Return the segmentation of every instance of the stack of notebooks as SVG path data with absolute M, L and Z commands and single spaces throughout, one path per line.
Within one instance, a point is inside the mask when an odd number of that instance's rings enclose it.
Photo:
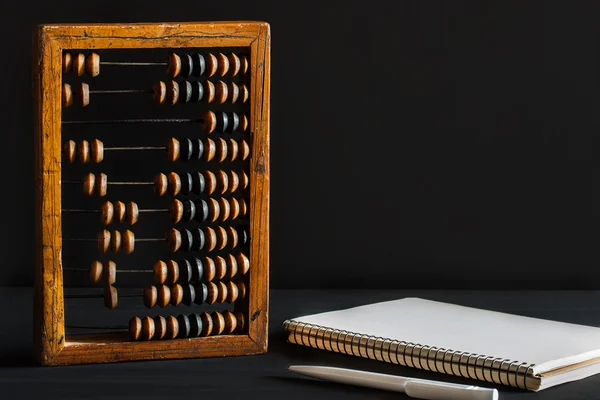
M 558 322 L 508 314 L 415 298 L 406 298 L 348 309 L 300 317 L 285 321 L 284 326 L 289 333 L 288 339 L 290 343 L 411 367 L 535 391 L 594 375 L 600 372 L 600 328 Z

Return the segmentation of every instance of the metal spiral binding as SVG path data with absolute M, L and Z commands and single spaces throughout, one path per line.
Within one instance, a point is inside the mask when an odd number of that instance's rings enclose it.
M 295 344 L 365 358 L 431 371 L 530 390 L 536 390 L 528 386 L 527 379 L 535 364 L 504 359 L 492 356 L 483 355 L 409 342 L 395 340 L 325 327 L 318 325 L 299 322 L 292 320 L 288 320 L 283 323 L 283 327 L 289 332 L 288 341 Z

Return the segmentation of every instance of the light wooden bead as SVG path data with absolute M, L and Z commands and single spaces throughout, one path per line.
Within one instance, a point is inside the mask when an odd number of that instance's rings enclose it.
M 72 90 L 70 84 L 66 83 L 64 83 L 62 89 L 62 105 L 65 107 L 69 107 L 72 105 L 73 101 L 73 97 Z
M 204 250 L 208 252 L 213 251 L 217 245 L 217 235 L 214 229 L 210 227 L 204 227 L 203 230 L 205 237 L 205 248 Z
M 179 334 L 179 324 L 175 316 L 170 315 L 166 317 L 167 332 L 165 336 L 165 339 L 175 339 Z
M 207 304 L 214 304 L 216 301 L 218 294 L 218 289 L 217 285 L 213 282 L 209 282 L 205 285 L 207 285 L 207 293 L 208 293 L 206 301 Z
M 114 204 L 114 218 L 116 222 L 121 223 L 125 220 L 126 211 L 126 207 L 124 203 L 120 201 L 115 201 Z
M 241 199 L 240 202 L 240 209 L 241 215 L 246 215 L 248 211 L 248 207 L 246 202 L 245 199 Z
M 227 57 L 227 56 L 222 53 L 217 54 L 218 65 L 217 69 L 217 73 L 220 77 L 224 76 L 228 73 L 229 69 L 229 61 Z
M 142 322 L 140 318 L 136 316 L 130 319 L 129 324 L 129 330 L 130 338 L 135 341 L 136 341 L 140 340 L 142 332 Z
M 89 162 L 90 158 L 90 146 L 88 141 L 84 140 L 79 143 L 77 151 L 78 157 L 80 162 L 85 164 Z
M 218 170 L 216 174 L 218 184 L 217 185 L 217 191 L 221 194 L 222 194 L 226 193 L 229 186 L 229 181 L 228 176 L 226 172 L 222 170 Z
M 89 275 L 91 283 L 95 285 L 101 282 L 103 273 L 103 267 L 101 262 L 99 261 L 93 261 L 89 271 Z
M 159 104 L 164 104 L 167 99 L 167 86 L 163 81 L 159 81 L 159 82 L 153 85 L 153 101 Z
M 179 280 L 180 276 L 180 270 L 179 266 L 177 262 L 173 260 L 168 260 L 167 263 L 167 272 L 168 270 L 167 279 L 167 283 L 172 284 L 174 284 Z
M 154 182 L 154 190 L 156 195 L 158 196 L 162 196 L 167 192 L 168 184 L 168 180 L 166 175 L 162 173 L 160 173 L 155 177 Z
M 209 138 L 206 138 L 203 143 L 204 147 L 204 151 L 203 155 L 206 162 L 213 160 L 215 156 L 217 151 L 217 147 L 215 141 Z
M 250 148 L 248 144 L 245 140 L 242 140 L 241 145 L 242 149 L 241 154 L 241 158 L 242 160 L 246 160 L 249 157 L 250 153 Z
M 231 103 L 235 103 L 238 101 L 240 93 L 240 89 L 238 85 L 234 82 L 229 82 L 228 84 L 228 88 L 229 102 Z
M 200 316 L 202 323 L 202 330 L 200 334 L 200 336 L 204 337 L 208 336 L 212 333 L 213 327 L 213 323 L 212 318 L 209 313 L 205 312 L 201 312 Z
M 94 190 L 96 195 L 100 197 L 106 196 L 108 183 L 107 182 L 107 175 L 103 173 L 99 173 L 97 177 L 95 184 Z
M 179 175 L 174 172 L 170 172 L 167 176 L 168 182 L 168 191 L 171 196 L 174 196 L 178 194 L 181 190 L 181 179 Z
M 169 287 L 165 285 L 161 285 L 157 287 L 158 296 L 157 305 L 158 305 L 163 308 L 167 306 L 170 302 L 171 296 L 171 292 Z
M 80 85 L 78 96 L 79 105 L 83 107 L 89 105 L 90 99 L 90 95 L 89 86 L 87 83 L 83 82 Z
M 174 306 L 180 305 L 183 299 L 183 287 L 179 284 L 174 284 L 170 289 L 170 304 Z
M 103 273 L 105 284 L 113 285 L 116 281 L 117 270 L 116 269 L 116 264 L 114 261 L 108 260 L 104 262 L 103 271 Z
M 201 124 L 200 125 L 202 130 L 209 134 L 213 132 L 216 128 L 217 122 L 217 118 L 215 113 L 211 111 L 206 111 L 202 116 Z
M 233 313 L 236 316 L 237 322 L 237 332 L 243 332 L 245 328 L 246 323 L 246 319 L 243 313 L 239 311 Z
M 241 70 L 243 75 L 247 74 L 249 67 L 249 61 L 247 57 L 246 56 L 242 56 L 241 59 Z
M 227 157 L 228 149 L 227 142 L 222 138 L 218 138 L 215 143 L 216 144 L 216 148 L 215 161 L 220 163 L 224 161 Z
M 205 55 L 206 74 L 208 77 L 212 77 L 217 71 L 218 67 L 218 62 L 217 58 L 214 54 L 210 53 L 209 53 Z
M 226 83 L 220 80 L 219 81 L 215 83 L 215 96 L 214 101 L 218 104 L 222 104 L 226 102 L 228 97 L 228 87 Z
M 154 264 L 153 269 L 153 273 L 155 280 L 155 282 L 159 284 L 163 284 L 166 282 L 168 275 L 168 267 L 167 265 L 164 261 L 160 260 Z
M 177 230 L 173 228 L 172 228 L 167 232 L 166 237 L 168 245 L 168 249 L 170 252 L 174 252 L 178 251 L 181 246 L 182 242 L 182 240 L 181 233 Z
M 154 318 L 155 330 L 155 334 L 154 339 L 158 339 L 159 340 L 164 338 L 167 332 L 167 325 L 166 320 L 164 317 L 160 316 L 155 316 Z
M 220 250 L 224 249 L 227 245 L 228 241 L 228 234 L 227 230 L 223 227 L 219 226 L 214 229 L 216 230 L 215 231 L 217 236 L 217 245 L 215 249 Z
M 149 340 L 153 338 L 155 333 L 155 325 L 154 321 L 151 317 L 147 316 L 142 319 L 142 332 L 141 339 L 144 340 Z
M 110 247 L 111 251 L 115 252 L 115 253 L 120 251 L 122 244 L 122 236 L 120 232 L 118 231 L 113 231 L 111 234 L 111 238 Z
M 177 77 L 180 73 L 181 71 L 181 59 L 177 54 L 173 53 L 169 56 L 167 63 L 167 72 L 170 77 L 173 78 Z
M 242 101 L 242 103 L 246 103 L 248 101 L 249 97 L 249 91 L 248 86 L 244 83 L 239 86 L 240 92 L 239 98 L 240 97 Z
M 158 299 L 158 291 L 156 286 L 150 285 L 144 289 L 143 297 L 144 301 L 144 305 L 148 308 L 152 308 L 156 306 Z
M 83 76 L 85 71 L 85 55 L 82 53 L 77 53 L 72 59 L 72 71 L 78 76 Z
M 230 214 L 230 206 L 229 201 L 225 198 L 220 197 L 218 201 L 219 202 L 220 214 L 220 219 L 221 221 L 225 221 L 229 218 Z
M 212 103 L 214 100 L 216 96 L 216 88 L 214 83 L 208 80 L 207 80 L 203 82 L 203 99 L 204 99 L 206 103 Z
M 216 267 L 215 263 L 213 259 L 209 257 L 204 257 L 203 262 L 203 278 L 208 282 L 212 281 L 215 278 L 216 274 Z
M 114 286 L 109 285 L 105 287 L 104 292 L 104 304 L 106 308 L 110 309 L 114 309 L 118 304 L 118 295 L 117 290 Z
M 230 219 L 233 220 L 237 219 L 239 215 L 240 211 L 240 205 L 237 199 L 236 199 L 232 197 L 232 198 L 229 199 L 230 211 Z
M 89 76 L 94 77 L 98 76 L 100 72 L 100 56 L 96 53 L 90 53 L 86 58 L 86 62 L 85 69 L 86 67 L 86 72 Z
M 231 52 L 228 56 L 229 68 L 228 74 L 231 76 L 236 76 L 239 72 L 241 68 L 242 67 L 240 58 L 235 54 Z
M 240 183 L 239 176 L 235 171 L 231 170 L 229 172 L 229 192 L 233 193 L 234 192 L 238 189 Z
M 224 318 L 222 314 L 216 311 L 215 311 L 211 313 L 211 316 L 213 320 L 213 335 L 218 335 L 222 334 L 225 327 L 225 322 Z
M 174 81 L 171 81 L 166 83 L 167 91 L 167 101 L 171 104 L 176 104 L 179 100 L 179 87 L 178 83 Z
M 64 154 L 66 159 L 68 163 L 74 163 L 76 156 L 76 143 L 72 140 L 70 140 L 65 143 L 64 148 Z
M 250 266 L 250 262 L 248 257 L 244 254 L 240 252 L 236 256 L 238 266 L 240 271 L 241 271 L 241 275 L 246 275 L 249 270 Z
M 219 280 L 216 284 L 218 289 L 217 290 L 217 297 L 216 301 L 217 303 L 221 303 L 225 302 L 228 293 L 227 288 L 227 287 L 224 282 L 220 281 Z
M 240 123 L 239 130 L 240 132 L 244 132 L 248 129 L 249 121 L 247 116 L 245 115 L 247 114 L 242 113 L 240 116 Z
M 184 208 L 183 203 L 179 200 L 174 198 L 169 207 L 169 217 L 171 222 L 174 223 L 178 223 L 182 220 Z
M 180 142 L 175 138 L 170 138 L 167 144 L 167 157 L 169 161 L 173 162 L 178 160 L 180 156 Z
M 135 247 L 135 236 L 133 232 L 129 230 L 126 230 L 123 234 L 123 247 L 122 249 L 125 254 L 130 254 L 134 251 Z
M 97 139 L 94 139 L 91 144 L 91 158 L 92 162 L 97 163 L 103 162 L 104 152 L 103 142 Z
M 229 160 L 231 161 L 235 161 L 237 159 L 239 151 L 239 146 L 236 140 L 229 138 L 228 149 Z
M 139 215 L 139 209 L 136 203 L 134 202 L 128 202 L 127 207 L 127 213 L 126 211 L 127 219 L 129 225 L 133 225 L 138 221 Z
M 247 189 L 249 182 L 249 178 L 245 171 L 242 170 L 240 175 L 241 175 L 240 179 L 240 183 L 241 183 L 243 189 Z
M 239 294 L 238 298 L 241 299 L 245 299 L 247 295 L 247 289 L 246 285 L 243 281 L 239 281 L 235 283 L 237 284 Z
M 215 174 L 213 172 L 209 171 L 205 171 L 203 175 L 205 180 L 205 188 L 206 194 L 210 195 L 214 193 L 217 187 L 217 178 Z
M 231 254 L 225 255 L 225 259 L 227 264 L 227 277 L 230 278 L 234 277 L 238 272 L 238 264 L 235 256 Z
M 71 72 L 72 64 L 72 57 L 71 53 L 65 51 L 63 52 L 62 63 L 62 69 L 63 73 L 67 73 Z
M 232 226 L 229 226 L 226 228 L 228 239 L 229 248 L 233 248 L 237 247 L 239 239 L 238 233 L 236 229 Z
M 222 313 L 225 323 L 223 334 L 230 334 L 234 332 L 237 326 L 237 319 L 231 311 L 227 310 Z
M 99 251 L 103 253 L 107 253 L 110 246 L 111 240 L 111 233 L 107 230 L 103 230 L 98 233 L 98 247 Z
M 239 295 L 239 291 L 238 287 L 234 282 L 230 281 L 229 280 L 226 284 L 227 288 L 227 297 L 225 301 L 229 303 L 232 303 L 236 301 Z
M 208 211 L 207 221 L 210 222 L 215 222 L 218 218 L 220 214 L 220 207 L 218 201 L 211 197 L 212 198 L 207 198 L 206 200 Z
M 95 175 L 92 173 L 88 173 L 85 177 L 83 181 L 83 194 L 87 196 L 92 196 L 94 192 L 95 180 Z
M 225 259 L 220 256 L 214 256 L 213 259 L 215 263 L 216 270 L 214 271 L 216 272 L 215 277 L 218 281 L 222 279 L 226 276 L 227 266 Z

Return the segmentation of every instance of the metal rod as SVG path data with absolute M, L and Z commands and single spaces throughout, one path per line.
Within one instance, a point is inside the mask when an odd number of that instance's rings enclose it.
M 134 62 L 106 61 L 101 61 L 100 64 L 103 65 L 115 65 L 136 66 L 155 66 L 153 65 L 167 66 L 167 63 L 163 62 Z
M 167 209 L 140 209 L 139 212 L 168 212 L 171 210 Z
M 90 90 L 89 93 L 92 94 L 100 94 L 119 93 L 151 93 L 154 91 L 142 89 L 123 89 L 115 90 L 117 89 L 113 90 Z
M 128 328 L 129 327 L 121 326 L 92 326 L 72 325 L 66 325 L 65 327 L 68 329 L 102 329 L 127 330 Z
M 168 148 L 164 146 L 160 147 L 147 146 L 149 147 L 104 147 L 104 151 L 111 150 L 116 150 L 120 151 L 125 150 L 165 150 Z
M 135 241 L 143 242 L 160 241 L 164 241 L 167 239 L 163 238 L 145 238 L 137 239 L 136 237 Z
M 131 119 L 109 120 L 63 120 L 62 123 L 65 124 L 107 124 L 130 123 L 185 123 L 202 122 L 204 119 L 199 119 L 183 118 L 179 119 L 175 118 L 169 118 L 167 119 Z
M 62 209 L 62 212 L 71 212 L 90 213 L 99 213 L 100 211 L 101 210 L 97 210 L 79 209 Z

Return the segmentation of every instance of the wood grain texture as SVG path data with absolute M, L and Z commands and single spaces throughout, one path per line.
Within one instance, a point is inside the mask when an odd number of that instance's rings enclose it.
M 41 365 L 57 365 L 142 360 L 244 355 L 264 353 L 267 348 L 269 265 L 269 114 L 270 79 L 270 27 L 265 22 L 208 22 L 203 23 L 101 24 L 66 24 L 37 26 L 34 35 L 34 92 L 36 123 L 36 250 L 37 255 L 35 279 L 35 351 Z M 61 252 L 62 248 L 61 201 L 61 102 L 63 58 L 61 50 L 76 49 L 164 48 L 189 48 L 193 47 L 249 47 L 251 52 L 249 70 L 250 108 L 248 141 L 252 144 L 250 155 L 250 197 L 248 207 L 251 240 L 249 259 L 250 269 L 235 305 L 235 313 L 244 323 L 237 322 L 240 335 L 226 335 L 187 339 L 135 342 L 125 333 L 113 332 L 89 335 L 65 335 Z M 218 184 L 214 175 L 207 178 L 208 194 L 212 193 Z M 204 273 L 214 277 L 214 266 L 205 265 Z M 166 337 L 175 337 L 178 333 L 169 331 L 168 317 Z M 167 182 L 160 181 L 162 192 L 166 191 Z M 216 239 L 209 235 L 209 243 L 215 243 Z

